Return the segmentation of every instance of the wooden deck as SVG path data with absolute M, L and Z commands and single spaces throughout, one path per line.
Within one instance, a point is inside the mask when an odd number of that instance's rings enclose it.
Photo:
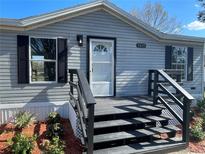
M 152 97 L 144 96 L 139 96 L 135 97 L 115 97 L 99 98 L 95 98 L 96 102 L 95 109 L 95 115 L 110 114 L 119 113 L 138 112 L 149 110 L 157 110 L 158 108 L 153 106 L 152 103 L 153 105 Z
M 162 70 L 149 70 L 149 95 L 154 97 L 143 96 L 129 97 L 116 97 L 94 98 L 89 86 L 89 85 L 83 72 L 79 70 L 70 70 L 70 83 L 71 89 L 70 96 L 75 104 L 75 109 L 79 118 L 83 136 L 83 140 L 86 152 L 90 154 L 95 153 L 119 153 L 124 149 L 126 153 L 156 153 L 165 153 L 169 148 L 170 151 L 185 148 L 189 139 L 188 129 L 189 111 L 189 104 L 191 104 L 193 97 L 187 93 L 184 89 Z M 182 129 L 183 135 L 179 142 L 173 142 L 169 140 L 175 137 L 179 128 L 169 123 L 174 117 L 183 125 Z M 172 107 L 170 107 L 169 103 L 174 103 L 179 106 L 182 111 L 183 109 L 183 117 L 180 117 Z M 176 89 L 177 93 L 172 93 L 165 87 L 164 82 L 170 83 L 169 85 Z M 175 95 L 179 93 L 185 98 L 182 103 Z M 74 73 L 78 79 L 78 84 L 72 82 Z M 173 116 L 168 115 L 169 116 L 164 115 L 167 109 Z M 154 141 L 160 141 L 163 145 L 156 145 Z M 74 87 L 78 95 L 77 99 L 73 92 Z M 164 78 L 164 81 L 157 81 L 160 77 Z M 148 142 L 150 145 L 143 144 Z M 166 94 L 167 96 L 162 95 L 160 94 Z M 153 98 L 157 98 L 153 101 Z
M 129 105 L 133 104 L 133 105 L 145 103 L 148 104 L 152 103 L 152 100 L 153 98 L 149 96 L 131 96 L 129 97 L 107 97 L 97 98 L 99 97 L 95 98 L 95 99 L 97 103 L 96 106 L 99 106 L 103 104 L 103 106 L 105 102 L 108 101 L 109 101 L 109 104 L 118 105 L 116 104 L 121 105 L 126 105 L 130 104 Z

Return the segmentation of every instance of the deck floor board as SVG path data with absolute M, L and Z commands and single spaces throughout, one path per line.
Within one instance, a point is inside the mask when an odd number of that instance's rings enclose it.
M 151 97 L 145 96 L 138 96 L 136 97 L 113 97 L 99 98 L 95 98 L 96 102 L 95 109 L 95 115 L 112 114 L 117 114 L 135 112 L 140 112 L 154 110 L 152 111 L 158 110 L 161 108 L 159 107 L 153 106 L 152 103 L 153 103 Z

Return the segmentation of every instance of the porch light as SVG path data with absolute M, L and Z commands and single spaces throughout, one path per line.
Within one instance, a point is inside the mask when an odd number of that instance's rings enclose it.
M 77 41 L 79 46 L 83 46 L 83 35 L 77 35 Z

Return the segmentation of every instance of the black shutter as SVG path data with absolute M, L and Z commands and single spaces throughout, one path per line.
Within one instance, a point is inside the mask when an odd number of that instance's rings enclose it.
M 67 54 L 67 39 L 65 39 L 59 38 L 58 41 L 58 83 L 67 83 L 67 57 L 68 59 Z
M 165 46 L 165 69 L 171 69 L 171 65 L 172 53 L 172 48 L 173 50 L 172 46 Z
M 192 47 L 188 47 L 188 51 L 187 66 L 187 81 L 193 81 L 193 48 Z
M 18 83 L 22 84 L 29 83 L 29 36 L 17 35 L 17 49 L 18 65 Z

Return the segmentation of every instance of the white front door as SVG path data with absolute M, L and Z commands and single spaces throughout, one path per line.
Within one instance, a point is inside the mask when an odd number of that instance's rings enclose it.
M 90 85 L 94 96 L 113 96 L 114 94 L 114 47 L 114 40 L 96 39 L 90 39 L 89 51 L 90 53 L 90 68 L 89 72 L 90 78 Z

